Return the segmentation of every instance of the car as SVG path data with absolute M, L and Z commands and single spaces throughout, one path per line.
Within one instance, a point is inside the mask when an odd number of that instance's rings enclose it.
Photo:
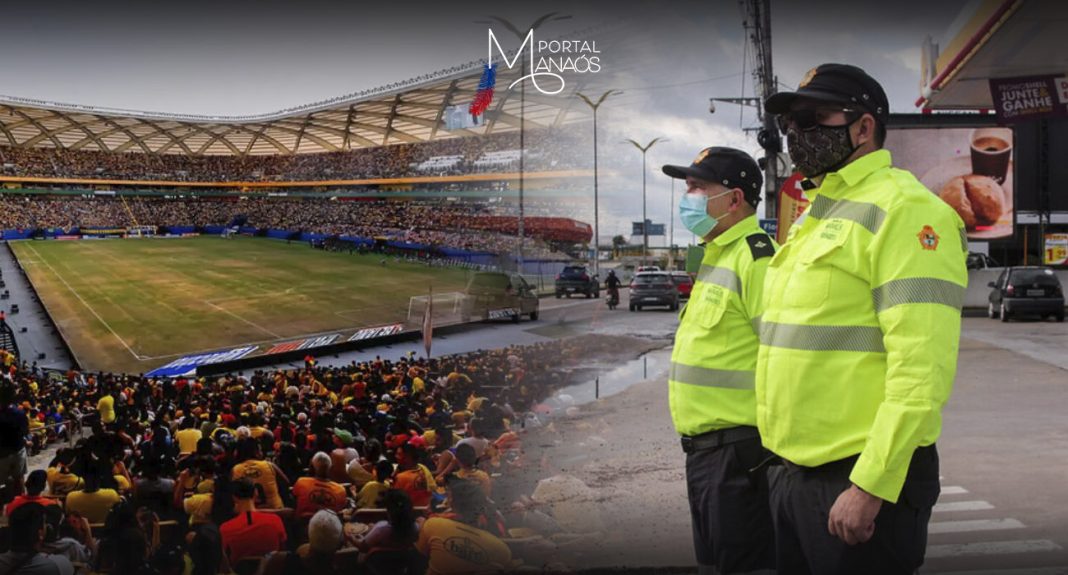
M 988 283 L 989 287 L 993 288 L 988 298 L 988 317 L 992 319 L 1000 318 L 1002 322 L 1006 322 L 1013 317 L 1026 314 L 1037 315 L 1042 318 L 1053 317 L 1059 322 L 1063 322 L 1065 317 L 1065 301 L 1062 287 L 1057 276 L 1051 268 L 1035 266 L 1006 267 L 998 277 L 997 281 Z
M 983 253 L 975 252 L 969 252 L 966 261 L 967 270 L 993 268 L 1000 267 L 999 264 L 988 255 Z
M 630 311 L 640 310 L 644 307 L 653 305 L 665 306 L 674 311 L 679 310 L 679 292 L 670 274 L 665 272 L 642 272 L 635 275 L 630 285 L 630 302 L 629 307 Z
M 524 315 L 535 321 L 539 318 L 539 300 L 532 286 L 519 274 L 498 272 L 475 272 L 466 287 L 461 316 L 464 322 L 479 320 L 510 319 L 517 324 Z
M 575 265 L 566 267 L 555 277 L 555 298 L 566 296 L 570 298 L 571 294 L 582 294 L 589 298 L 598 298 L 600 287 L 597 277 L 591 273 L 587 266 Z
M 675 271 L 671 272 L 672 279 L 673 279 L 679 293 L 680 298 L 684 299 L 688 299 L 690 296 L 694 285 L 694 281 L 690 274 L 684 271 Z
M 646 265 L 644 266 L 639 266 L 636 271 L 636 273 L 649 272 L 658 272 L 662 271 L 660 267 L 655 265 Z

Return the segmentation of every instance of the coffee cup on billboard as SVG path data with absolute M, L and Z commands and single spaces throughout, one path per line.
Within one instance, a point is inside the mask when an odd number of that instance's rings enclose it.
M 999 184 L 1003 184 L 1006 177 L 1012 153 L 1013 141 L 1013 133 L 1010 128 L 981 128 L 973 131 L 971 137 L 971 157 L 973 174 L 978 175 L 989 176 Z

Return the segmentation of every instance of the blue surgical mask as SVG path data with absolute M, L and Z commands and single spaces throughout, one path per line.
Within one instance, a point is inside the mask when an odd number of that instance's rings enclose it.
M 723 214 L 718 218 L 707 214 L 707 201 L 731 193 L 732 189 L 720 194 L 712 196 L 696 193 L 687 193 L 683 195 L 679 205 L 679 212 L 681 220 L 684 226 L 699 238 L 704 238 L 715 228 Z

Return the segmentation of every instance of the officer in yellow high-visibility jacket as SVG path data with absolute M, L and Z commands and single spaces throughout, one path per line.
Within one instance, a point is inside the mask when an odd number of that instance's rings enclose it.
M 765 446 L 786 462 L 770 472 L 772 514 L 776 522 L 777 556 L 779 572 L 830 575 L 838 573 L 914 573 L 924 559 L 928 521 L 939 492 L 938 459 L 934 444 L 941 431 L 941 411 L 950 394 L 956 367 L 961 322 L 960 311 L 967 283 L 965 226 L 956 212 L 906 172 L 891 167 L 891 155 L 882 148 L 889 107 L 883 88 L 859 67 L 827 63 L 808 73 L 797 91 L 775 94 L 765 102 L 765 111 L 778 115 L 794 165 L 808 180 L 810 207 L 768 267 L 756 378 L 758 426 Z
M 774 541 L 768 499 L 766 475 L 760 467 L 770 454 L 761 446 L 756 424 L 754 385 L 762 291 L 767 265 L 775 251 L 775 243 L 758 225 L 755 209 L 760 200 L 762 178 L 757 163 L 746 153 L 732 148 L 712 147 L 702 151 L 690 166 L 663 166 L 666 175 L 686 180 L 687 192 L 680 203 L 681 222 L 704 242 L 704 256 L 689 301 L 682 314 L 673 349 L 669 381 L 670 412 L 686 456 L 686 470 L 694 543 L 700 573 L 773 573 Z

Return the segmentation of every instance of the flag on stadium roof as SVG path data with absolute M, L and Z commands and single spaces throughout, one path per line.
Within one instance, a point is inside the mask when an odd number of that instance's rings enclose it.
M 496 79 L 497 64 L 490 64 L 486 63 L 476 93 L 469 109 L 472 116 L 480 116 L 489 106 L 492 101 Z

